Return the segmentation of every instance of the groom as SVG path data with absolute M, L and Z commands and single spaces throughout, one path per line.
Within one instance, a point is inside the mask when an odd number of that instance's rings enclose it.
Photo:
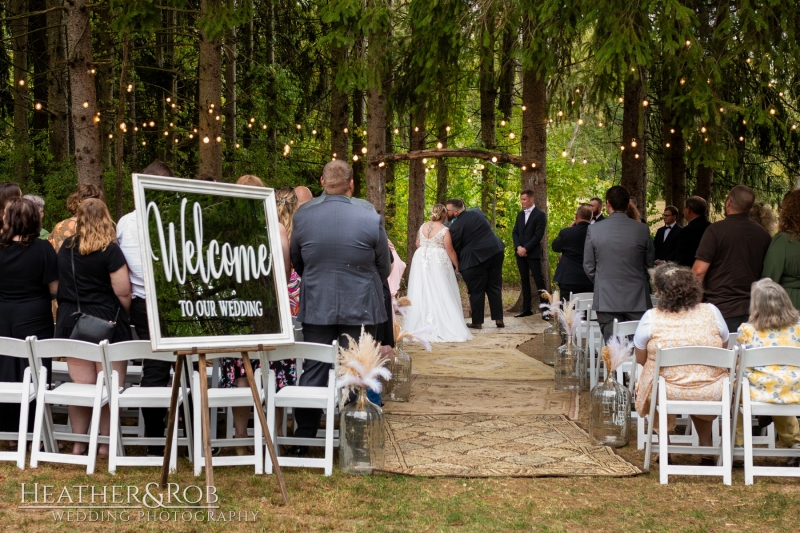
M 470 328 L 481 329 L 484 319 L 484 295 L 488 296 L 492 320 L 496 322 L 497 327 L 504 327 L 502 301 L 502 268 L 505 246 L 493 231 L 485 215 L 478 209 L 465 210 L 464 200 L 456 198 L 446 201 L 447 217 L 450 222 L 450 234 L 453 246 L 458 256 L 459 270 L 466 284 L 470 298 L 471 314 L 472 323 L 468 324 Z

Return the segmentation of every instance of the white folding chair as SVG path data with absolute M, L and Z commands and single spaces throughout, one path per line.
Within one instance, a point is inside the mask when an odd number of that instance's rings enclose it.
M 28 425 L 30 406 L 30 402 L 36 398 L 36 388 L 32 380 L 31 371 L 31 354 L 29 341 L 10 338 L 0 337 L 0 354 L 9 357 L 27 361 L 29 365 L 24 371 L 22 382 L 0 382 L 0 403 L 19 404 L 19 424 L 17 433 L 9 432 L 0 432 L 0 439 L 17 441 L 17 451 L 0 451 L 0 461 L 15 461 L 19 469 L 24 469 L 28 438 Z
M 260 401 L 255 407 L 250 386 L 227 388 L 208 388 L 208 406 L 211 412 L 211 447 L 223 448 L 253 446 L 255 451 L 251 454 L 212 457 L 212 466 L 252 465 L 256 474 L 264 473 L 263 432 L 258 416 L 253 417 L 253 436 L 238 438 L 216 438 L 214 413 L 221 407 L 254 407 L 262 410 L 264 399 L 264 381 L 262 377 L 263 368 L 254 369 L 255 382 Z M 192 375 L 193 429 L 193 452 L 194 476 L 200 476 L 205 465 L 201 417 L 202 411 L 200 393 L 200 376 L 198 371 L 194 371 Z M 217 359 L 235 357 L 236 353 L 214 353 L 205 355 L 208 362 Z M 262 358 L 261 352 L 249 352 L 251 363 Z M 193 363 L 198 362 L 198 356 L 186 356 Z M 266 363 L 262 359 L 262 366 Z
M 303 360 L 312 360 L 333 365 L 328 375 L 328 382 L 326 386 L 319 387 L 299 386 L 286 386 L 276 393 L 274 372 L 269 372 L 266 385 L 267 393 L 267 421 L 275 448 L 275 452 L 280 466 L 295 467 L 323 468 L 326 476 L 331 476 L 333 468 L 333 453 L 335 432 L 334 421 L 337 399 L 337 390 L 335 385 L 338 348 L 338 342 L 331 345 L 298 342 L 293 345 L 278 346 L 276 350 L 264 353 L 267 360 L 273 361 L 296 358 L 298 367 L 298 381 Z M 315 408 L 324 409 L 326 413 L 326 421 L 323 438 L 277 437 L 276 429 L 275 408 Z M 280 444 L 300 446 L 324 446 L 325 451 L 324 458 L 292 457 L 279 456 Z M 271 462 L 267 461 L 267 473 L 273 472 Z
M 754 476 L 767 476 L 800 477 L 800 467 L 754 466 L 753 461 L 754 456 L 800 457 L 800 449 L 785 448 L 754 448 L 755 442 L 749 422 L 753 416 L 800 416 L 800 404 L 782 404 L 751 401 L 750 384 L 744 373 L 745 369 L 770 365 L 783 365 L 800 367 L 800 347 L 767 347 L 747 349 L 739 345 L 740 358 L 736 381 L 734 411 L 742 413 L 744 440 L 744 475 L 745 485 L 753 485 Z M 732 435 L 735 439 L 736 427 L 738 417 L 734 417 Z
M 175 354 L 167 352 L 152 352 L 150 341 L 132 341 L 106 345 L 104 369 L 107 376 L 111 376 L 109 387 L 111 393 L 110 404 L 111 416 L 109 456 L 109 472 L 114 474 L 117 466 L 161 466 L 163 461 L 161 457 L 126 456 L 124 452 L 125 446 L 145 445 L 164 446 L 166 437 L 154 437 L 148 438 L 143 436 L 127 437 L 120 430 L 120 409 L 135 409 L 137 414 L 141 408 L 168 408 L 170 404 L 172 386 L 150 387 L 133 386 L 121 390 L 119 386 L 119 376 L 112 366 L 114 362 L 142 359 L 175 362 Z M 177 422 L 174 426 L 170 466 L 170 471 L 177 469 L 177 445 L 191 446 L 191 436 L 187 430 L 185 438 L 179 438 Z M 184 387 L 179 392 L 176 408 L 184 407 L 184 417 L 189 418 L 191 414 L 188 404 L 184 404 Z M 178 368 L 173 377 L 180 379 L 183 374 Z
M 648 420 L 654 421 L 656 406 L 658 406 L 660 431 L 663 437 L 659 439 L 660 475 L 660 484 L 668 484 L 668 475 L 722 475 L 724 485 L 730 485 L 732 476 L 731 431 L 731 377 L 734 373 L 736 361 L 736 351 L 721 348 L 703 347 L 682 347 L 662 350 L 659 345 L 657 349 L 650 409 Z M 666 382 L 660 375 L 661 368 L 684 365 L 702 365 L 727 369 L 729 374 L 723 381 L 721 401 L 712 401 L 669 400 L 666 395 Z M 722 436 L 720 446 L 678 445 L 670 445 L 667 430 L 668 425 L 667 418 L 669 414 L 716 415 L 722 419 Z M 676 454 L 694 454 L 711 453 L 719 455 L 718 466 L 680 465 L 670 465 L 668 459 L 669 453 Z M 644 464 L 644 470 L 649 470 L 652 448 L 653 423 L 649 423 Z
M 49 391 L 44 385 L 47 381 L 47 369 L 42 364 L 42 360 L 57 357 L 70 357 L 94 363 L 103 363 L 103 346 L 87 342 L 65 339 L 38 340 L 32 337 L 30 340 L 35 370 L 39 376 L 39 386 L 37 390 L 37 402 L 30 464 L 32 468 L 36 468 L 39 462 L 51 462 L 69 464 L 85 465 L 87 474 L 94 473 L 98 443 L 109 443 L 109 437 L 98 436 L 101 411 L 102 407 L 108 403 L 108 394 L 105 384 L 104 372 L 100 371 L 95 384 L 64 383 Z M 57 445 L 50 451 L 40 451 L 39 444 L 42 438 L 43 425 L 52 426 L 52 414 L 49 408 L 53 405 L 61 405 L 90 407 L 92 412 L 88 435 L 69 432 L 53 432 L 53 444 Z M 58 453 L 57 443 L 60 439 L 75 442 L 88 442 L 88 456 Z

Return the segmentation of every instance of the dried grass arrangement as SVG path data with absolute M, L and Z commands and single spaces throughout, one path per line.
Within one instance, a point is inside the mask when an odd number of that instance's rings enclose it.
M 393 301 L 393 307 L 395 311 L 399 313 L 405 318 L 408 309 L 412 304 L 411 300 L 405 296 Z
M 370 389 L 377 393 L 381 393 L 382 387 L 381 378 L 387 381 L 391 378 L 391 372 L 385 367 L 387 360 L 381 355 L 380 346 L 369 333 L 362 328 L 360 337 L 357 343 L 351 336 L 346 336 L 349 343 L 348 349 L 340 347 L 338 357 L 337 380 L 337 388 L 344 389 L 343 398 L 359 389 Z
M 556 289 L 552 294 L 546 291 L 542 291 L 540 294 L 541 299 L 545 300 L 546 303 L 541 303 L 540 307 L 551 315 L 555 320 L 559 320 L 562 311 L 561 307 L 562 303 L 560 299 L 560 291 Z
M 563 311 L 559 313 L 558 318 L 568 336 L 571 336 L 575 334 L 580 324 L 583 317 L 583 311 L 576 311 L 577 300 L 572 300 L 564 305 Z
M 403 341 L 420 343 L 428 352 L 432 352 L 432 345 L 424 336 L 435 331 L 434 326 L 428 325 L 412 332 L 408 332 L 397 327 L 395 329 L 396 334 L 395 337 L 395 342 L 398 343 Z
M 601 356 L 610 374 L 614 372 L 620 365 L 633 360 L 632 354 L 634 346 L 632 342 L 627 338 L 616 336 L 609 339 L 601 352 Z

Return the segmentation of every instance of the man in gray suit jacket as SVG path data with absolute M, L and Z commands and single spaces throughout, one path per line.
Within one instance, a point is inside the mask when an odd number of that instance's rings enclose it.
M 303 325 L 303 335 L 306 342 L 330 344 L 335 340 L 345 347 L 349 344 L 344 334 L 358 339 L 362 325 L 374 338 L 378 325 L 387 320 L 383 297 L 382 282 L 387 279 L 391 270 L 391 256 L 384 227 L 380 216 L 353 202 L 351 198 L 353 192 L 352 169 L 346 162 L 334 160 L 324 166 L 323 177 L 326 196 L 318 203 L 308 203 L 295 213 L 290 249 L 293 266 L 302 279 L 299 320 Z M 295 409 L 295 436 L 305 438 L 315 437 L 319 425 L 321 409 Z M 307 360 L 299 385 L 304 386 L 326 386 L 330 365 Z M 295 449 L 294 453 L 304 453 L 303 449 Z
M 627 217 L 625 213 L 631 199 L 628 191 L 623 186 L 613 186 L 606 192 L 606 210 L 610 215 L 603 220 L 590 225 L 586 235 L 583 267 L 586 274 L 594 283 L 593 308 L 597 313 L 597 318 L 605 340 L 612 336 L 613 320 L 624 321 L 639 320 L 646 310 L 652 307 L 649 290 L 647 270 L 653 267 L 655 254 L 653 242 L 647 225 Z

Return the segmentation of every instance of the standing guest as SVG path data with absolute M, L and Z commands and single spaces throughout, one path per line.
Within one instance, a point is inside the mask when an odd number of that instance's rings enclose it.
M 660 298 L 658 308 L 647 311 L 641 319 L 634 336 L 636 361 L 644 367 L 636 386 L 636 410 L 640 417 L 649 416 L 653 380 L 663 377 L 666 382 L 666 394 L 669 399 L 717 401 L 721 400 L 723 381 L 728 375 L 727 369 L 693 364 L 662 368 L 659 376 L 654 376 L 657 348 L 671 348 L 691 346 L 723 347 L 728 342 L 729 332 L 720 312 L 714 305 L 702 303 L 702 287 L 689 269 L 672 264 L 663 264 L 653 271 L 653 286 Z M 717 415 L 690 415 L 701 446 L 713 446 L 712 425 Z M 675 425 L 676 415 L 668 415 L 668 428 L 661 428 L 660 433 L 665 436 Z M 716 459 L 705 456 L 701 458 L 701 465 L 716 465 Z
M 307 206 L 316 205 L 324 201 L 326 194 L 324 171 L 323 174 L 320 178 L 320 185 L 322 186 L 323 190 L 322 194 L 316 198 L 312 197 L 305 201 L 302 205 Z M 356 197 L 351 197 L 349 201 L 354 204 L 366 209 L 374 213 L 376 212 L 372 203 L 364 199 Z
M 11 198 L 6 204 L 2 222 L 4 229 L 3 236 L 0 240 L 0 336 L 24 340 L 29 336 L 35 336 L 40 339 L 49 339 L 53 337 L 53 324 L 51 308 L 51 301 L 55 296 L 58 286 L 57 257 L 51 245 L 39 239 L 40 224 L 39 211 L 33 203 L 26 199 Z M 25 370 L 28 366 L 28 361 L 0 355 L 0 382 L 22 382 Z M 18 432 L 20 404 L 0 404 L 0 432 Z M 48 376 L 51 370 L 51 360 L 47 359 L 43 364 L 48 370 Z M 28 432 L 33 430 L 33 417 L 29 417 Z
M 83 200 L 92 198 L 104 201 L 104 194 L 102 190 L 93 184 L 80 184 L 75 193 L 71 194 L 67 199 L 66 204 L 67 209 L 73 216 L 56 224 L 47 240 L 52 244 L 57 254 L 65 239 L 76 234 L 76 230 L 77 218 L 76 214 L 79 206 Z
M 762 271 L 762 277 L 771 279 L 782 286 L 788 294 L 795 309 L 800 309 L 800 189 L 795 189 L 784 197 L 780 213 L 780 223 L 777 232 L 773 238 L 766 254 Z
M 707 204 L 705 200 L 698 196 L 692 196 L 686 200 L 684 211 L 684 218 L 687 224 L 682 228 L 678 238 L 674 255 L 674 262 L 682 266 L 692 267 L 695 260 L 695 255 L 703 235 L 711 223 L 706 217 L 707 209 Z
M 39 196 L 35 195 L 26 195 L 22 197 L 29 200 L 36 206 L 36 207 L 39 212 L 40 221 L 43 223 L 44 207 L 45 204 L 44 199 Z M 50 236 L 50 232 L 42 227 L 40 231 L 39 238 L 45 240 Z
M 639 320 L 647 309 L 652 308 L 647 272 L 654 264 L 654 249 L 648 226 L 628 217 L 626 211 L 630 205 L 630 195 L 626 188 L 613 185 L 606 193 L 606 212 L 610 214 L 603 223 L 593 225 L 588 229 L 585 242 L 583 267 L 586 274 L 594 284 L 594 292 L 592 309 L 596 310 L 598 321 L 605 339 L 611 337 L 614 318 L 621 322 Z
M 309 188 L 305 186 L 298 186 L 293 188 L 298 200 L 298 208 L 309 201 L 313 199 L 313 195 Z
M 727 323 L 729 331 L 736 331 L 740 325 L 748 319 L 751 285 L 761 277 L 765 256 L 772 239 L 765 229 L 749 219 L 749 212 L 755 200 L 755 196 L 751 188 L 744 185 L 737 185 L 729 192 L 725 202 L 726 218 L 711 225 L 705 232 L 696 253 L 696 258 L 692 270 L 704 286 L 705 294 L 705 301 L 712 303 L 720 310 Z
M 774 213 L 772 209 L 769 205 L 764 205 L 757 201 L 755 201 L 749 212 L 750 219 L 762 226 L 771 236 L 775 233 L 775 228 L 777 221 Z
M 562 254 L 555 271 L 554 281 L 558 283 L 561 294 L 567 296 L 578 293 L 593 292 L 595 286 L 584 271 L 583 266 L 585 240 L 592 216 L 592 207 L 584 204 L 577 209 L 574 222 L 570 227 L 562 229 L 552 243 L 552 250 Z
M 589 224 L 594 224 L 607 218 L 602 214 L 603 201 L 597 197 L 593 197 L 590 201 L 590 205 L 592 209 L 592 216 Z
M 657 230 L 654 242 L 656 266 L 668 261 L 674 262 L 679 236 L 683 228 L 677 223 L 678 215 L 678 209 L 674 206 L 670 205 L 665 208 L 663 213 L 664 225 Z
M 11 182 L 5 182 L 0 184 L 0 234 L 2 234 L 2 224 L 4 209 L 9 200 L 21 197 L 21 190 L 18 184 Z
M 446 201 L 447 216 L 451 223 L 449 230 L 453 247 L 456 252 L 460 272 L 468 290 L 471 310 L 471 322 L 468 327 L 481 330 L 484 320 L 485 297 L 488 297 L 491 317 L 499 328 L 504 328 L 502 300 L 502 268 L 505 246 L 492 229 L 486 216 L 478 209 L 465 210 L 464 200 L 454 198 Z
M 109 342 L 114 343 L 132 339 L 128 318 L 131 306 L 131 285 L 125 258 L 117 242 L 113 223 L 106 206 L 100 199 L 83 199 L 77 209 L 76 234 L 66 239 L 58 253 L 58 308 L 55 338 L 71 339 L 80 301 L 80 312 L 113 322 L 117 325 Z M 103 365 L 67 357 L 68 370 L 73 383 L 95 384 Z M 69 406 L 69 419 L 73 432 L 80 434 L 88 431 L 91 415 L 91 407 Z M 102 435 L 109 435 L 109 410 L 106 405 L 101 413 L 100 430 Z M 124 382 L 127 366 L 127 361 L 112 363 L 120 378 L 120 383 Z M 72 454 L 84 454 L 88 444 L 75 442 Z M 99 455 L 108 455 L 108 444 L 101 444 L 98 449 Z
M 787 346 L 800 347 L 800 314 L 790 300 L 789 296 L 781 286 L 769 279 L 761 279 L 751 286 L 750 315 L 748 321 L 739 327 L 737 341 L 746 349 L 770 346 Z M 800 380 L 798 380 L 798 366 L 770 365 L 745 370 L 744 376 L 749 383 L 750 400 L 757 402 L 788 404 L 800 403 Z M 800 427 L 795 416 L 773 416 L 772 420 L 781 443 L 788 447 L 800 449 Z M 740 413 L 736 434 L 736 445 L 743 445 L 743 426 Z M 794 456 L 790 461 L 795 462 Z M 783 223 L 783 210 L 781 219 Z
M 326 194 L 322 201 L 315 203 L 309 202 L 294 215 L 291 245 L 292 264 L 303 280 L 298 320 L 303 323 L 304 341 L 327 344 L 337 340 L 343 348 L 348 345 L 347 335 L 353 338 L 359 338 L 362 327 L 374 337 L 379 325 L 387 320 L 382 293 L 382 282 L 387 279 L 391 269 L 391 256 L 386 235 L 380 216 L 351 201 L 354 186 L 352 167 L 342 160 L 334 160 L 325 165 L 322 177 Z M 295 437 L 314 438 L 320 425 L 321 409 L 295 409 Z M 331 365 L 307 360 L 300 381 L 300 386 L 325 386 Z M 297 455 L 305 453 L 305 448 L 295 447 L 290 453 Z
M 139 232 L 136 212 L 134 211 L 121 217 L 117 224 L 116 231 L 117 242 L 126 260 L 132 292 L 130 319 L 139 340 L 150 340 L 149 326 L 143 276 L 142 258 L 139 242 Z M 163 361 L 144 360 L 140 387 L 166 387 L 169 383 L 172 363 Z M 145 438 L 162 438 L 165 436 L 167 408 L 141 408 L 145 429 Z M 154 161 L 140 173 L 147 175 L 174 177 L 172 169 L 164 162 Z M 147 446 L 146 453 L 150 456 L 163 456 L 164 451 L 163 446 Z
M 546 214 L 535 206 L 534 193 L 532 189 L 526 189 L 521 192 L 520 199 L 522 210 L 518 213 L 512 235 L 515 251 L 516 262 L 520 273 L 523 299 L 522 311 L 514 317 L 523 317 L 532 316 L 532 294 L 530 280 L 532 274 L 537 289 L 540 294 L 545 290 L 545 286 L 541 266 L 541 241 L 545 233 L 547 222 Z

